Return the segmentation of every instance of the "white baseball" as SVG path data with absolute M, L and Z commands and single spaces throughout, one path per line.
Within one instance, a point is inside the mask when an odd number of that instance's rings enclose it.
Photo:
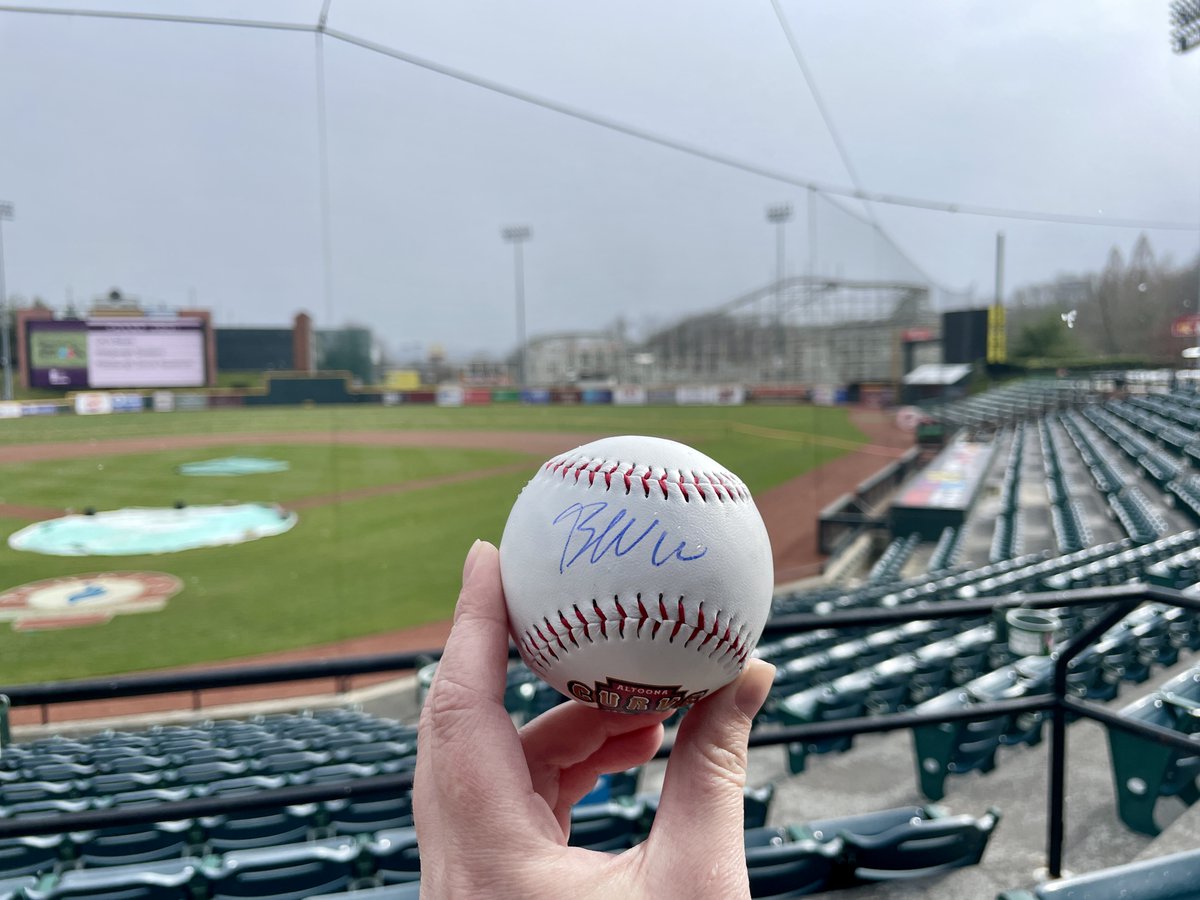
M 766 529 L 745 484 L 712 459 L 681 443 L 651 437 L 625 436 L 601 439 L 555 457 L 543 465 L 517 497 L 500 544 L 500 563 L 512 634 L 525 664 L 553 687 L 583 704 L 628 712 L 666 710 L 690 704 L 733 680 L 745 665 L 758 640 L 770 610 L 773 584 L 772 554 Z

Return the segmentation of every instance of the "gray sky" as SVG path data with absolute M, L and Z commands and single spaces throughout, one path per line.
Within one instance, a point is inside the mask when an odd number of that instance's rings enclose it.
M 335 41 L 325 41 L 332 224 L 332 303 L 323 295 L 313 34 L 0 13 L 0 197 L 16 204 L 16 221 L 3 225 L 9 294 L 87 301 L 115 286 L 150 303 L 187 304 L 191 292 L 225 324 L 282 324 L 303 308 L 322 324 L 367 323 L 394 349 L 439 342 L 455 354 L 508 352 L 515 343 L 511 253 L 498 236 L 500 225 L 520 221 L 534 228 L 526 256 L 529 333 L 606 327 L 623 315 L 636 330 L 716 305 L 773 278 L 776 246 L 763 207 L 787 199 L 798 211 L 788 230 L 788 270 L 799 275 L 807 262 L 806 191 L 642 142 Z M 1200 223 L 1200 52 L 1170 53 L 1166 0 L 978 3 L 780 1 L 866 189 L 949 201 L 1078 214 Z M 459 69 L 709 149 L 820 182 L 851 184 L 767 0 L 603 3 L 333 0 L 329 26 Z M 1099 266 L 1114 243 L 1128 251 L 1136 230 L 1008 221 L 875 205 L 880 221 L 920 268 L 944 285 L 991 297 L 995 231 L 1007 232 L 1009 287 Z M 823 274 L 911 277 L 910 266 L 861 225 L 822 201 L 817 223 L 818 267 Z M 315 22 L 320 2 L 172 2 L 75 0 L 71 6 Z M 1156 251 L 1183 262 L 1200 250 L 1197 232 L 1150 232 Z

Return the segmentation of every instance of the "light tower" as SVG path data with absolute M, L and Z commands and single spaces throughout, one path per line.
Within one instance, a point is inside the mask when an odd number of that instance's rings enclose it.
M 775 367 L 777 376 L 781 374 L 781 368 L 784 362 L 785 338 L 783 326 L 784 310 L 784 294 L 783 290 L 785 249 L 785 225 L 793 216 L 793 206 L 786 202 L 768 206 L 766 212 L 767 221 L 776 225 L 776 271 L 774 323 L 776 351 Z
M 502 238 L 514 246 L 514 268 L 518 354 L 517 388 L 524 389 L 526 380 L 526 340 L 523 263 L 522 244 L 531 238 L 531 229 L 525 225 L 514 225 L 501 228 Z
M 2 234 L 2 228 L 0 228 L 0 356 L 3 360 L 3 399 L 7 401 L 13 399 L 11 349 L 10 342 L 10 330 L 12 324 L 9 320 L 9 311 L 4 274 L 4 258 Z M 7 201 L 0 201 L 0 223 L 13 218 L 14 211 L 13 204 Z

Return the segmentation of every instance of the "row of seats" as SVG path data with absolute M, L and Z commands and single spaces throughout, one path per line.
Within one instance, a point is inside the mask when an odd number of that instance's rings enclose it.
M 1074 497 L 1061 462 L 1062 454 L 1055 428 L 1051 425 L 1050 417 L 1044 417 L 1039 424 L 1047 491 L 1051 507 L 1051 515 L 1056 544 L 1060 553 L 1073 553 L 1092 544 L 1092 535 L 1080 508 L 1078 499 Z
M 978 676 L 988 668 L 995 632 L 993 626 L 985 625 L 925 645 L 911 652 L 889 658 L 869 667 L 859 669 L 826 683 L 813 686 L 779 699 L 772 718 L 787 726 L 884 714 L 912 708 L 956 685 L 963 684 Z M 848 737 L 788 743 L 787 748 L 788 768 L 794 774 L 804 771 L 808 755 L 816 753 L 845 752 L 851 748 L 854 738 Z
M 902 538 L 897 538 L 888 545 L 872 567 L 866 578 L 866 583 L 875 585 L 890 583 L 898 578 L 904 566 L 909 560 L 920 543 L 921 537 L 919 533 L 914 533 Z
M 966 530 L 947 525 L 940 535 L 929 560 L 928 567 L 928 572 L 941 574 L 954 567 L 957 563 L 962 551 L 962 539 Z
M 1009 456 L 1001 482 L 999 502 L 1001 513 L 1007 515 L 1011 515 L 1016 512 L 1019 504 L 1019 493 L 1021 469 L 1023 462 L 1026 433 L 1023 422 L 1014 429 Z
M 358 888 L 412 881 L 417 851 L 411 828 L 378 833 L 366 841 L 340 837 L 233 852 L 213 857 L 183 857 L 156 862 L 92 869 L 75 869 L 38 876 L 27 876 L 0 881 L 0 900 L 155 900 L 297 900 Z
M 1122 682 L 1144 682 L 1155 668 L 1173 665 L 1178 659 L 1181 646 L 1179 631 L 1171 631 L 1183 610 L 1158 604 L 1144 604 L 1106 632 L 1101 639 L 1070 661 L 1066 685 L 1073 696 L 1105 702 L 1115 697 Z M 971 771 L 990 772 L 995 768 L 997 750 L 1002 746 L 1040 743 L 1045 713 L 1033 712 L 1015 716 L 964 720 L 914 728 L 913 733 L 918 779 L 923 794 L 936 801 L 944 796 L 946 778 Z M 1054 657 L 1026 657 L 987 673 L 960 687 L 920 704 L 914 711 L 925 713 L 942 713 L 996 700 L 1047 694 L 1051 691 Z M 1081 610 L 1071 618 L 1072 611 L 1058 610 L 1065 620 L 1064 636 L 1081 629 L 1090 617 Z
M 5 772 L 28 771 L 44 765 L 76 767 L 76 777 L 135 771 L 149 771 L 197 763 L 251 761 L 283 751 L 326 753 L 333 758 L 352 761 L 353 748 L 361 744 L 392 743 L 415 745 L 416 728 L 392 720 L 353 710 L 329 709 L 297 714 L 282 714 L 243 720 L 215 720 L 187 726 L 158 726 L 139 732 L 107 731 L 84 737 L 53 736 L 7 747 L 0 756 L 0 782 Z

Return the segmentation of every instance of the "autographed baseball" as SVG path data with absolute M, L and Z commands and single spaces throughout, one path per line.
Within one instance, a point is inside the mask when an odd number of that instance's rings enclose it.
M 623 436 L 594 441 L 547 461 L 523 489 L 510 512 L 500 546 L 500 564 L 512 635 L 527 666 L 557 690 L 586 705 L 632 713 L 672 709 L 691 704 L 736 678 L 755 647 L 770 610 L 773 584 L 772 553 L 764 524 L 744 483 L 713 460 L 685 444 L 651 437 Z

